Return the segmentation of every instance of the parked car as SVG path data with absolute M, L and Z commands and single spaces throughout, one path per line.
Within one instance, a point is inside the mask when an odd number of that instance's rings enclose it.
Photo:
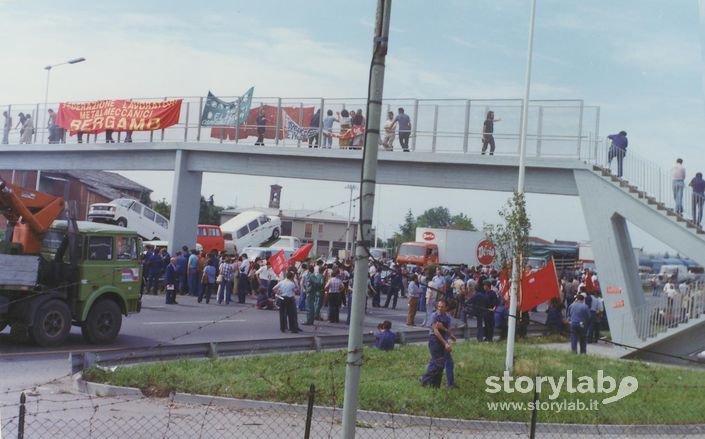
M 299 238 L 292 236 L 279 236 L 278 240 L 273 243 L 273 244 L 268 247 L 272 248 L 296 249 L 301 246 L 301 242 Z
M 167 238 L 169 229 L 169 221 L 163 216 L 136 200 L 124 198 L 120 198 L 107 203 L 98 203 L 92 204 L 89 208 L 87 219 L 93 222 L 113 224 L 131 229 L 135 231 L 143 238 L 147 240 L 162 240 Z
M 281 221 L 279 217 L 275 216 L 268 216 L 261 212 L 252 210 L 253 211 L 246 211 L 227 221 L 220 226 L 225 242 L 225 249 L 229 254 L 233 254 L 246 248 L 259 246 L 268 241 L 279 238 L 281 227 Z
M 262 247 L 248 247 L 243 250 L 243 253 L 248 256 L 248 260 L 253 261 L 258 257 L 262 259 L 268 259 L 275 254 L 281 250 L 284 250 L 284 253 L 287 259 L 291 257 L 295 250 L 285 249 L 280 248 Z

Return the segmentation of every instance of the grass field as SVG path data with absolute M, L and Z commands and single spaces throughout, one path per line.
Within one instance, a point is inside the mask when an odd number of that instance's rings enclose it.
M 84 374 L 87 380 L 141 388 L 148 394 L 164 396 L 173 391 L 305 404 L 310 383 L 316 384 L 316 405 L 342 406 L 346 357 L 342 350 L 316 353 L 278 354 L 218 360 L 177 361 L 117 368 L 113 373 L 94 368 Z M 487 376 L 502 376 L 505 351 L 504 343 L 482 344 L 471 342 L 454 344 L 455 375 L 458 389 L 433 389 L 421 387 L 418 380 L 429 358 L 426 345 L 404 345 L 391 352 L 365 349 L 360 391 L 360 408 L 375 411 L 464 419 L 529 421 L 532 412 L 513 409 L 491 409 L 487 403 L 500 402 L 531 402 L 534 393 L 487 393 Z M 549 350 L 534 344 L 518 344 L 516 351 L 515 375 L 553 377 L 558 381 L 571 368 L 576 386 L 580 376 L 590 376 L 595 381 L 598 369 L 614 378 L 618 385 L 624 376 L 635 376 L 638 381 L 638 391 L 607 406 L 599 403 L 597 410 L 569 411 L 552 409 L 539 411 L 538 422 L 608 424 L 674 424 L 705 423 L 705 370 L 664 367 L 629 361 L 618 361 Z M 569 393 L 564 386 L 556 400 L 549 399 L 550 388 L 542 391 L 539 401 L 581 401 L 588 406 L 591 399 L 599 401 L 617 392 L 591 394 Z

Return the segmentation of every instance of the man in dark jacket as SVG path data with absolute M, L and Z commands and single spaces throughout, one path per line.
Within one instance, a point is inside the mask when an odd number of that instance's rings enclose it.
M 166 297 L 165 304 L 177 304 L 176 299 L 176 285 L 178 281 L 177 266 L 177 257 L 172 257 L 169 264 L 167 265 L 164 278 L 165 282 L 165 291 Z
M 627 135 L 626 131 L 621 131 L 617 134 L 613 134 L 608 136 L 611 141 L 611 145 L 608 154 L 608 166 L 611 166 L 611 162 L 613 158 L 617 158 L 617 177 L 622 177 L 623 173 L 623 160 L 626 154 L 628 143 Z

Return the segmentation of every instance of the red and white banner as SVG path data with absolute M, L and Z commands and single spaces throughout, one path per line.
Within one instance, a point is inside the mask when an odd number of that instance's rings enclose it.
M 166 128 L 179 122 L 182 99 L 150 102 L 137 102 L 125 100 L 105 100 L 82 103 L 60 103 L 56 120 L 57 125 L 73 133 L 79 132 L 88 133 L 99 133 L 107 130 L 120 131 L 152 131 Z
M 241 139 L 258 136 L 256 119 L 260 109 L 263 110 L 266 121 L 266 125 L 264 135 L 264 139 L 273 139 L 276 137 L 283 139 L 287 137 L 287 127 L 286 120 L 280 118 L 280 130 L 278 134 L 276 129 L 277 123 L 277 114 L 279 107 L 270 105 L 265 105 L 250 109 L 247 121 L 237 129 L 231 127 L 227 128 L 212 128 L 210 134 L 211 138 L 227 140 L 234 140 L 237 135 Z M 281 110 L 293 121 L 303 127 L 308 125 L 314 113 L 314 107 L 297 107 L 281 107 Z

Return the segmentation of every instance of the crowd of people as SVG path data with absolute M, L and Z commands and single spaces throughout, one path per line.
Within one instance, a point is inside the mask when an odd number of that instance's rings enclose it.
M 355 111 L 344 109 L 335 113 L 330 109 L 326 111 L 326 116 L 321 119 L 321 109 L 314 112 L 307 126 L 308 147 L 319 148 L 319 137 L 322 143 L 321 148 L 331 149 L 333 145 L 333 139 L 337 137 L 339 149 L 361 149 L 364 143 L 366 119 L 361 108 Z M 411 119 L 403 107 L 398 107 L 396 115 L 390 110 L 381 130 L 380 144 L 386 151 L 393 151 L 395 139 L 403 152 L 410 152 L 409 140 L 413 133 Z M 494 112 L 489 110 L 483 123 L 482 134 L 482 155 L 490 146 L 490 156 L 495 152 L 494 123 L 501 120 L 494 117 Z M 47 123 L 48 143 L 66 143 L 66 130 L 56 124 L 56 112 L 52 109 L 47 109 Z M 30 114 L 18 113 L 19 122 L 15 129 L 20 129 L 20 143 L 28 144 L 33 142 L 35 131 L 34 122 Z M 272 122 L 268 120 L 262 108 L 255 118 L 257 137 L 254 146 L 263 146 L 266 129 Z M 2 144 L 9 144 L 9 134 L 12 129 L 12 118 L 8 111 L 3 111 L 4 118 Z M 105 143 L 115 143 L 114 130 L 105 130 Z M 125 131 L 124 143 L 132 143 L 132 131 Z M 84 132 L 77 132 L 77 143 L 83 143 Z M 338 123 L 338 129 L 333 128 Z
M 346 309 L 346 324 L 350 323 L 353 286 L 353 265 L 350 260 L 336 260 L 327 264 L 321 259 L 292 263 L 278 275 L 266 260 L 258 258 L 251 262 L 246 255 L 234 257 L 214 252 L 208 254 L 184 247 L 171 257 L 165 248 L 159 251 L 147 245 L 142 259 L 144 278 L 143 290 L 149 294 L 164 289 L 166 304 L 176 304 L 178 294 L 195 296 L 198 302 L 228 304 L 236 298 L 238 303 L 245 303 L 248 296 L 253 298 L 257 309 L 279 311 L 279 330 L 297 333 L 323 319 L 334 324 L 341 324 L 341 307 Z M 506 280 L 502 280 L 497 270 L 485 266 L 448 268 L 434 267 L 425 268 L 388 264 L 371 263 L 366 281 L 367 287 L 366 308 L 369 301 L 373 308 L 397 308 L 399 296 L 409 298 L 405 325 L 412 327 L 419 325 L 428 329 L 431 359 L 421 380 L 423 385 L 439 387 L 444 369 L 448 385 L 454 387 L 451 341 L 454 337 L 450 318 L 458 319 L 457 329 L 465 327 L 470 319 L 475 319 L 477 342 L 492 342 L 507 337 L 509 311 Z M 586 344 L 597 340 L 606 322 L 599 284 L 596 274 L 587 271 L 564 275 L 561 279 L 561 296 L 553 299 L 548 307 L 546 325 L 548 330 L 558 333 L 570 332 L 572 350 L 586 353 Z M 391 322 L 384 321 L 375 333 L 377 347 L 384 350 L 393 349 L 395 336 L 391 329 Z M 525 336 L 529 322 L 529 313 L 521 313 L 518 318 L 517 335 Z M 305 321 L 300 323 L 298 310 L 305 313 Z

